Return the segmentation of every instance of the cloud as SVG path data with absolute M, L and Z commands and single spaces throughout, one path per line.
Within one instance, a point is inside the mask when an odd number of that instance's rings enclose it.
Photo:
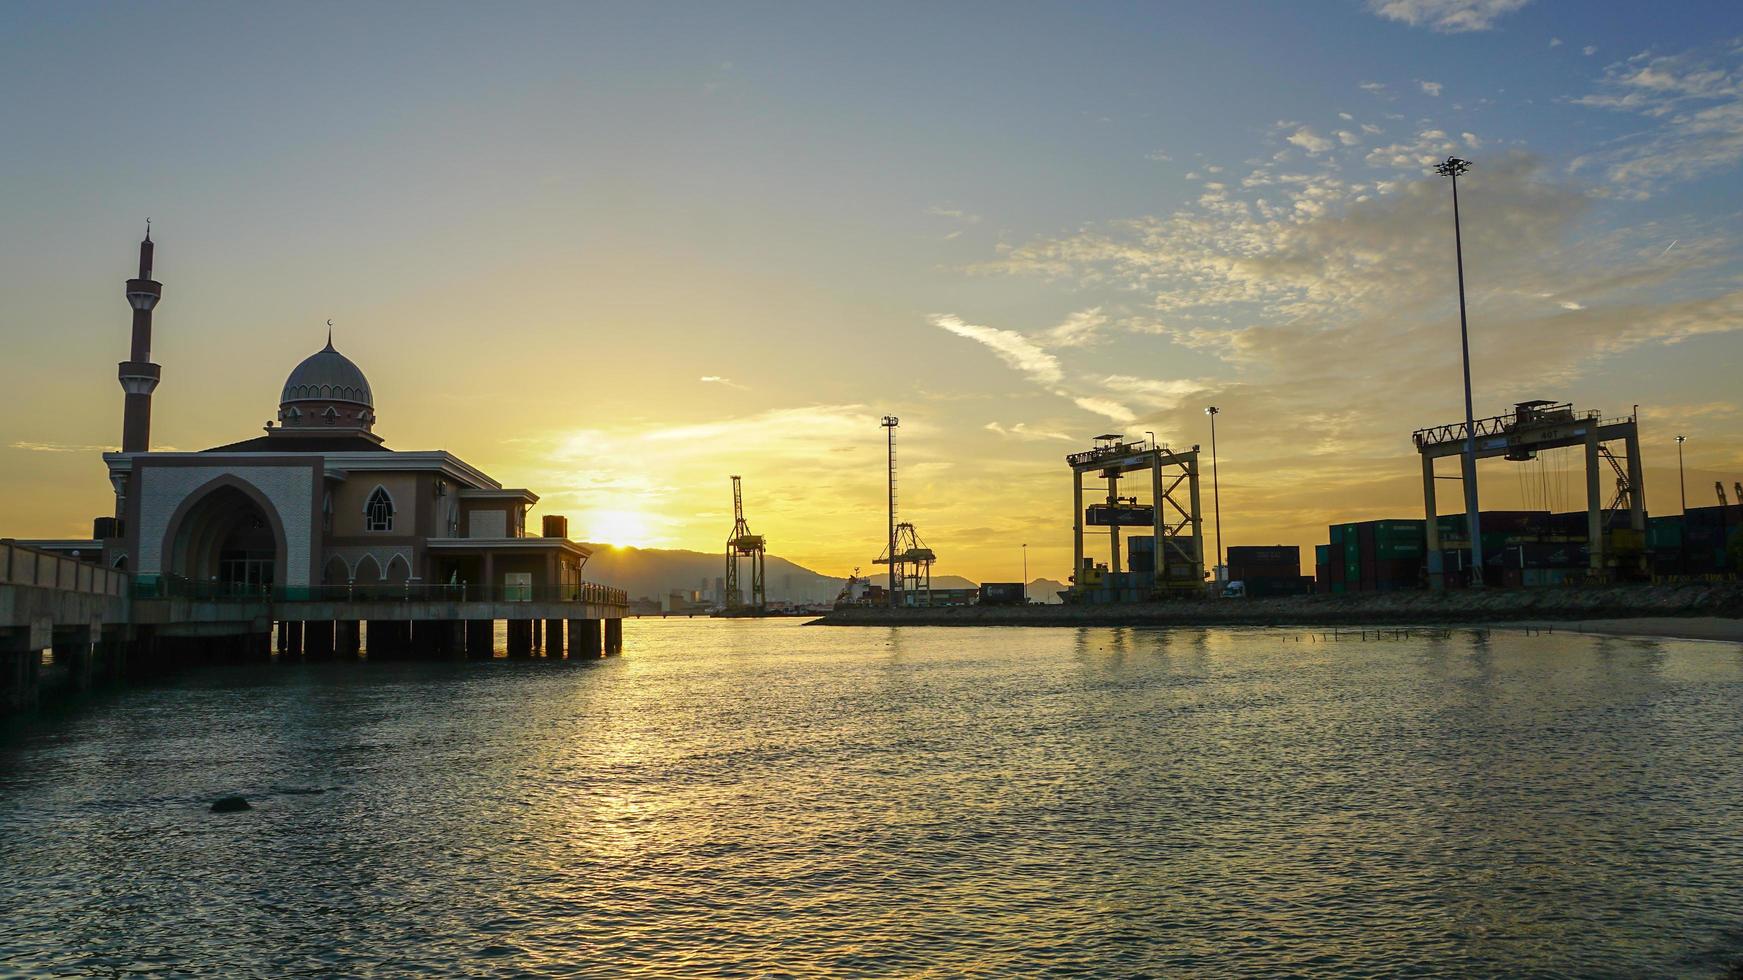
M 1370 81 L 1359 83 L 1359 88 L 1364 91 L 1374 94 L 1384 94 L 1387 90 L 1385 83 Z
M 31 452 L 81 454 L 97 454 L 118 451 L 118 447 L 111 445 L 72 444 L 28 441 L 17 441 L 10 443 L 9 448 Z M 159 447 L 159 451 L 175 451 L 166 447 Z
M 699 380 L 704 383 L 708 383 L 719 384 L 723 386 L 741 390 L 749 390 L 747 386 L 735 382 L 730 379 L 719 376 L 710 375 L 708 376 L 702 376 Z
M 1099 306 L 1072 313 L 1060 324 L 1047 331 L 1045 335 L 1046 343 L 1050 346 L 1063 347 L 1077 347 L 1092 343 L 1100 329 L 1107 324 L 1108 318 Z
M 981 343 L 993 351 L 1004 363 L 1040 383 L 1051 385 L 1057 384 L 1064 378 L 1058 359 L 1022 334 L 1015 331 L 967 323 L 954 314 L 938 314 L 929 317 L 933 325 L 956 335 Z
M 1650 126 L 1572 161 L 1570 171 L 1598 167 L 1614 192 L 1639 199 L 1656 192 L 1668 183 L 1689 180 L 1734 167 L 1743 161 L 1743 46 L 1733 45 L 1715 54 L 1692 52 L 1659 56 L 1641 55 L 1609 67 L 1595 92 L 1573 100 L 1573 104 L 1638 115 Z
M 1586 56 L 1590 57 L 1596 54 L 1598 49 L 1595 45 L 1588 45 L 1582 48 L 1582 53 Z
M 1287 138 L 1287 142 L 1305 150 L 1310 154 L 1319 154 L 1331 149 L 1334 144 L 1331 140 L 1315 134 L 1310 128 L 1303 126 Z
M 1552 37 L 1547 45 L 1551 48 L 1561 46 L 1564 42 L 1558 37 Z
M 1584 310 L 1586 307 L 1579 303 L 1571 300 L 1569 301 L 1563 301 L 1559 304 L 1562 309 L 1570 311 L 1577 311 Z
M 1461 145 L 1442 130 L 1432 129 L 1420 132 L 1413 140 L 1374 148 L 1366 155 L 1365 162 L 1369 167 L 1386 167 L 1410 170 L 1425 170 L 1459 149 Z M 1477 139 L 1473 134 L 1463 134 L 1471 139 Z
M 1008 428 L 995 421 L 986 423 L 983 428 L 1006 438 L 1028 441 L 1044 441 L 1051 440 L 1074 441 L 1072 436 L 1065 433 L 1031 428 L 1025 423 L 1018 423 Z
M 1171 162 L 1173 157 L 1161 150 L 1153 150 L 1145 155 L 1147 159 L 1159 162 Z
M 1368 0 L 1368 9 L 1378 16 L 1414 27 L 1425 26 L 1442 33 L 1459 33 L 1492 29 L 1496 19 L 1524 7 L 1530 0 Z
M 1106 417 L 1112 421 L 1124 424 L 1136 421 L 1137 417 L 1133 411 L 1117 401 L 1097 396 L 1077 396 L 1072 399 L 1077 406 L 1087 411 Z
M 969 224 L 975 224 L 981 222 L 981 216 L 956 207 L 935 204 L 927 207 L 926 213 L 934 216 L 947 218 Z
M 1440 97 L 1443 86 L 1438 82 L 1419 80 L 1419 84 L 1421 91 L 1430 96 L 1435 97 Z

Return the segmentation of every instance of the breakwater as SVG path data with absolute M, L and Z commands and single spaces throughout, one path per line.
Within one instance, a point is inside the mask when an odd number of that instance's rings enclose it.
M 1666 585 L 1434 592 L 1418 591 L 1355 595 L 1324 595 L 1242 600 L 1203 599 L 1103 605 L 974 606 L 909 609 L 860 608 L 836 610 L 814 621 L 813 625 L 854 626 L 924 625 L 951 626 L 1217 626 L 1453 624 L 1693 616 L 1743 618 L 1743 582 Z

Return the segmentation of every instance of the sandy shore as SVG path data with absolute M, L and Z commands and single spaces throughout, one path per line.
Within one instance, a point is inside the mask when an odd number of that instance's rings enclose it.
M 1683 639 L 1743 643 L 1743 619 L 1716 617 L 1639 617 L 1564 621 L 1533 621 L 1496 624 L 1496 628 L 1528 628 L 1603 635 Z

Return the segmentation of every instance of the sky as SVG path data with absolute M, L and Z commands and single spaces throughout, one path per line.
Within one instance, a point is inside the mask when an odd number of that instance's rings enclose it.
M 118 445 L 129 314 L 122 293 L 148 215 L 157 245 L 155 449 L 199 450 L 259 433 L 292 366 L 333 337 L 372 381 L 380 433 L 394 449 L 446 449 L 569 518 L 575 538 L 718 551 L 731 527 L 730 474 L 743 475 L 748 520 L 775 553 L 828 574 L 870 567 L 885 538 L 884 415 L 898 415 L 899 511 L 941 557 L 934 572 L 995 581 L 1030 576 L 1070 574 L 1070 453 L 1108 431 L 1209 448 L 1207 405 L 1218 405 L 1218 495 L 1224 544 L 1324 543 L 1328 523 L 1421 515 L 1421 480 L 1411 430 L 1463 418 L 1450 188 L 1431 166 L 1451 153 L 1474 161 L 1460 186 L 1476 415 L 1539 397 L 1641 419 L 1649 512 L 1680 510 L 1675 436 L 1683 433 L 1688 505 L 1715 503 L 1712 482 L 1743 479 L 1737 366 L 1743 362 L 1743 4 L 1575 0 L 1334 0 L 1310 4 L 1218 3 L 685 4 L 5 4 L 0 12 L 0 328 L 0 536 L 76 537 L 113 505 L 98 452 Z M 1568 449 L 1527 464 L 1484 463 L 1483 507 L 1582 507 L 1580 460 Z

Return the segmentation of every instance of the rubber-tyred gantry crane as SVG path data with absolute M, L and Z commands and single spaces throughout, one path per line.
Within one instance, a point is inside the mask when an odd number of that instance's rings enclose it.
M 763 536 L 751 534 L 743 511 L 741 477 L 735 474 L 731 477 L 733 493 L 733 506 L 735 522 L 726 544 L 726 574 L 723 600 L 726 608 L 741 608 L 746 605 L 740 592 L 740 558 L 747 557 L 751 558 L 750 608 L 760 611 L 766 609 L 766 597 L 764 567 L 766 544 Z

